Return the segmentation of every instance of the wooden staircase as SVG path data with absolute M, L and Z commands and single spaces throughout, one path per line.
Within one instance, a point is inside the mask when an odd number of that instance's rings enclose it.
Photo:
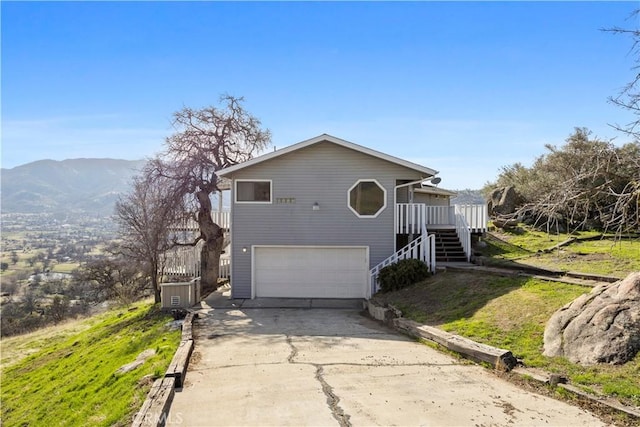
M 458 237 L 455 229 L 434 229 L 429 231 L 429 235 L 434 235 L 435 239 L 436 262 L 468 262 L 462 245 Z

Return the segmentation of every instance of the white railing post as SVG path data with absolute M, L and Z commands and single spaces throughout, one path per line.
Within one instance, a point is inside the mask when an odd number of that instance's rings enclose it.
M 433 235 L 428 236 L 429 243 L 430 267 L 432 273 L 435 273 L 436 265 L 436 260 L 435 239 L 435 235 L 431 234 Z
M 471 251 L 471 232 L 469 226 L 466 221 L 463 215 L 456 212 L 455 216 L 456 222 L 456 232 L 461 243 L 468 263 L 470 261 Z

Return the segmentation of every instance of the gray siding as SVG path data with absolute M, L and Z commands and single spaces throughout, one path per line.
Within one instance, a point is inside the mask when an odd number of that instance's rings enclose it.
M 416 180 L 421 178 L 420 172 L 327 142 L 322 142 L 238 171 L 230 179 L 272 179 L 273 204 L 245 204 L 233 203 L 234 198 L 232 193 L 232 297 L 237 298 L 251 298 L 251 245 L 289 245 L 368 246 L 370 250 L 370 267 L 375 266 L 394 252 L 394 188 L 398 179 Z M 386 209 L 375 218 L 358 218 L 348 207 L 348 190 L 360 179 L 375 179 L 386 188 Z M 295 199 L 295 203 L 278 203 L 278 199 Z M 321 209 L 316 211 L 311 208 L 316 201 Z
M 432 206 L 450 206 L 450 196 L 428 194 L 424 193 L 414 193 L 414 203 L 423 203 Z

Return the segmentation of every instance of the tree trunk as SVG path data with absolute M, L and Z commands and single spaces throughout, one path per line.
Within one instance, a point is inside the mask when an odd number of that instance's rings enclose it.
M 204 244 L 201 250 L 201 278 L 202 294 L 204 295 L 214 291 L 218 288 L 219 268 L 219 263 L 220 257 L 223 247 L 223 240 L 222 235 L 220 237 Z
M 211 214 L 211 201 L 209 197 L 210 192 L 202 190 L 196 193 L 200 206 L 198 214 L 198 221 L 201 235 L 204 241 L 201 251 L 201 278 L 202 294 L 204 295 L 216 290 L 218 286 L 219 266 L 219 260 L 223 248 L 224 238 L 223 229 L 213 222 Z
M 156 260 L 152 260 L 151 265 L 151 269 L 150 274 L 152 287 L 154 294 L 154 303 L 161 303 L 161 295 L 159 282 L 158 277 L 158 263 Z
M 158 273 L 156 273 L 151 275 L 151 286 L 153 289 L 153 301 L 157 304 L 161 301 L 160 290 L 160 285 L 158 282 Z

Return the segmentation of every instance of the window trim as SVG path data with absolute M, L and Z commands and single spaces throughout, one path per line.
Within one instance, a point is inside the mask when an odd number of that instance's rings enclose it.
M 273 183 L 271 179 L 235 179 L 234 182 L 234 203 L 239 204 L 273 204 Z M 270 190 L 269 195 L 269 201 L 238 201 L 238 182 L 268 182 Z
M 373 178 L 367 178 L 363 179 L 359 179 L 351 186 L 347 192 L 347 207 L 359 218 L 369 219 L 370 218 L 376 218 L 386 209 L 387 205 L 387 191 L 385 187 L 381 185 L 379 181 Z M 381 208 L 373 215 L 362 215 L 357 212 L 351 205 L 350 200 L 351 202 L 350 194 L 352 190 L 358 186 L 362 182 L 372 182 L 376 184 L 383 192 L 383 204 Z

